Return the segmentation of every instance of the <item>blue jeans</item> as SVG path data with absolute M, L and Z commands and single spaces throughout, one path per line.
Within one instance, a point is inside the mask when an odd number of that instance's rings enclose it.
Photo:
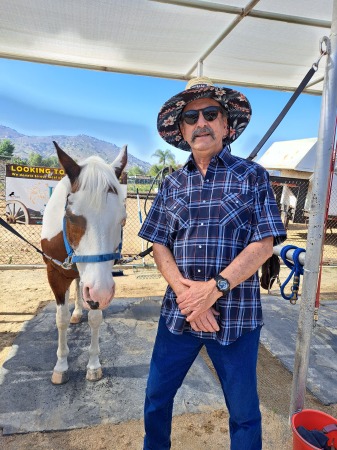
M 229 426 L 231 442 L 230 450 L 262 450 L 261 416 L 257 388 L 257 379 L 256 370 L 260 331 L 261 327 L 245 334 L 232 344 L 225 346 L 220 345 L 217 341 L 210 339 L 202 339 L 192 336 L 189 332 L 178 335 L 173 334 L 166 328 L 165 319 L 160 317 L 157 335 L 153 351 L 147 385 L 144 412 L 144 423 L 145 427 L 144 450 L 166 450 L 171 448 L 170 438 L 174 397 L 192 364 L 204 344 L 218 375 L 221 384 L 229 414 Z

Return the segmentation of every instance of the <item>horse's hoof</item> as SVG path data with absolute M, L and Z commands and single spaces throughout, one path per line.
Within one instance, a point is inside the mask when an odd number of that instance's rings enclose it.
M 51 380 L 53 384 L 58 385 L 65 384 L 69 379 L 69 375 L 68 371 L 62 372 L 53 371 L 52 377 Z
M 72 317 L 71 315 L 70 324 L 79 324 L 81 321 L 82 315 L 73 315 Z
M 89 369 L 87 370 L 86 379 L 89 381 L 97 381 L 101 379 L 103 375 L 102 373 L 102 369 L 100 368 L 96 368 L 98 369 Z

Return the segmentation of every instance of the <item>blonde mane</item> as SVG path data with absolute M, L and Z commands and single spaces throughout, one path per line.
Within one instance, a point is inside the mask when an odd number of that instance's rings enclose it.
M 111 190 L 117 194 L 120 200 L 121 198 L 121 194 L 120 185 L 112 166 L 104 162 L 104 160 L 97 156 L 91 156 L 81 163 L 79 164 L 82 168 L 78 181 L 78 189 L 84 191 L 87 195 L 87 200 L 90 206 L 94 207 L 96 210 L 101 209 L 103 203 L 109 190 Z

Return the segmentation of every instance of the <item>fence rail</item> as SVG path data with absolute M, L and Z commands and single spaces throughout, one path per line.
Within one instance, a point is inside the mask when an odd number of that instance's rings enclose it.
M 297 247 L 306 248 L 308 221 L 308 211 L 310 204 L 308 198 L 310 194 L 310 184 L 308 180 L 276 177 L 271 177 L 271 181 L 283 221 L 287 229 L 288 237 L 286 243 Z M 150 207 L 154 197 L 154 193 L 149 196 L 146 194 L 152 184 L 153 179 L 145 177 L 140 181 L 133 177 L 128 183 L 128 193 L 126 202 L 127 214 L 127 221 L 123 233 L 123 257 L 137 255 L 143 250 L 147 248 L 148 243 L 138 237 L 138 232 L 141 226 L 138 204 L 139 204 L 143 220 Z M 5 265 L 22 266 L 43 264 L 42 257 L 30 246 L 4 228 L 0 226 L 0 268 Z M 330 216 L 324 242 L 323 261 L 325 267 L 337 264 L 337 220 L 337 216 Z M 40 248 L 40 242 L 41 224 L 12 224 L 28 241 Z M 5 175 L 5 166 L 8 160 L 0 160 L 0 216 L 6 220 Z M 337 192 L 332 192 L 330 205 L 334 205 L 332 210 L 337 209 Z M 153 260 L 150 256 L 144 260 L 137 260 L 137 264 L 153 265 Z M 153 193 L 157 188 L 156 184 L 153 185 Z M 136 193 L 138 187 L 139 203 Z

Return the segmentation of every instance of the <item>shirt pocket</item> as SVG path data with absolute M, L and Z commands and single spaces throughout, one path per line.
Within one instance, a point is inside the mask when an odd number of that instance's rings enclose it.
M 222 197 L 220 205 L 219 222 L 220 226 L 224 227 L 235 228 L 242 228 L 240 227 L 248 228 L 251 226 L 253 214 L 253 198 L 246 194 L 231 193 L 227 193 Z
M 189 209 L 188 198 L 171 198 L 166 201 L 166 210 L 167 220 L 168 226 L 171 231 L 178 231 L 183 228 L 187 228 L 190 223 L 190 218 Z

